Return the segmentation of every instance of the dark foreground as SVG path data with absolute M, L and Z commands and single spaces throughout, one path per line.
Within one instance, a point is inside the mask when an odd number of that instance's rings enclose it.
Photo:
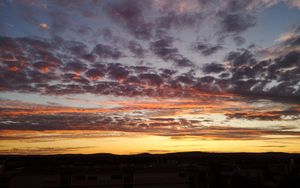
M 191 152 L 193 153 L 178 153 L 154 155 L 149 154 L 129 155 L 96 154 L 92 155 L 63 155 L 41 156 L 0 156 L 0 187 L 23 188 L 38 188 L 42 187 L 49 188 L 79 188 L 83 187 L 120 188 L 249 188 L 247 187 L 272 188 L 278 187 L 287 188 L 300 188 L 300 154 L 270 153 L 255 154 L 243 153 L 226 154 Z

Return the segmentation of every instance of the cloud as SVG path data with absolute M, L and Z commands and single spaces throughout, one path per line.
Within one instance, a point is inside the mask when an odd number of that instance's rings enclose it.
M 85 72 L 85 74 L 89 79 L 94 81 L 95 80 L 101 79 L 105 74 L 104 70 L 102 69 L 97 68 L 93 68 L 88 70 Z
M 179 51 L 177 48 L 173 47 L 173 43 L 174 39 L 171 37 L 166 37 L 168 38 L 161 39 L 150 43 L 150 50 L 157 56 L 166 61 L 170 61 L 174 63 L 178 66 L 181 67 L 186 67 L 193 66 L 193 63 L 188 59 L 179 53 Z
M 243 37 L 236 35 L 238 36 L 234 36 L 233 39 L 236 45 L 239 46 L 240 46 L 246 42 L 246 39 Z
M 193 74 L 189 73 L 185 74 L 177 76 L 176 81 L 180 82 L 181 83 L 188 85 L 191 85 L 195 84 L 195 78 Z
M 107 68 L 109 76 L 113 79 L 119 80 L 123 80 L 124 79 L 128 76 L 129 72 L 127 69 L 120 64 L 109 64 L 108 68 Z
M 202 71 L 205 73 L 218 73 L 222 72 L 226 70 L 224 66 L 224 65 L 216 63 L 209 63 L 211 64 L 207 64 L 203 66 Z
M 176 12 L 179 14 L 187 13 L 198 12 L 200 8 L 201 10 L 201 5 L 205 4 L 205 2 L 204 1 L 192 0 L 181 1 L 179 0 L 153 0 L 152 3 L 153 8 L 163 12 L 163 11 L 172 12 Z
M 289 118 L 287 119 L 294 120 L 300 119 L 300 111 L 296 109 L 292 108 L 290 109 L 279 111 L 270 111 L 255 113 L 257 112 L 245 112 L 239 113 L 239 112 L 225 114 L 230 118 L 244 119 L 253 120 L 267 120 L 276 121 L 281 120 L 285 118 L 285 116 L 289 116 Z
M 227 61 L 231 62 L 234 66 L 239 67 L 239 66 L 255 64 L 256 63 L 256 59 L 254 58 L 252 52 L 246 49 L 242 49 L 238 51 L 233 51 L 228 53 L 225 59 L 225 61 Z
M 0 53 L 1 63 L 0 78 L 2 91 L 12 91 L 33 92 L 47 94 L 65 95 L 76 93 L 88 93 L 108 95 L 129 96 L 195 96 L 195 92 L 229 92 L 243 95 L 285 97 L 297 98 L 299 94 L 299 58 L 299 52 L 294 46 L 296 41 L 295 37 L 286 37 L 274 48 L 287 49 L 279 53 L 269 50 L 273 55 L 271 59 L 259 59 L 254 49 L 240 49 L 228 53 L 225 57 L 223 63 L 213 62 L 202 66 L 202 75 L 197 71 L 192 72 L 176 71 L 169 69 L 159 69 L 154 67 L 127 65 L 119 63 L 104 62 L 110 60 L 123 60 L 126 55 L 117 48 L 109 45 L 97 44 L 92 48 L 87 47 L 84 43 L 76 41 L 70 41 L 59 38 L 48 39 L 27 37 L 19 38 L 1 37 Z M 194 65 L 188 58 L 184 57 L 174 45 L 174 40 L 171 36 L 149 42 L 149 50 L 156 56 L 163 60 L 179 67 L 194 67 Z M 129 49 L 138 56 L 144 56 L 145 49 L 136 42 L 131 41 L 132 45 Z M 202 43 L 196 43 L 202 46 L 198 49 L 207 54 L 221 47 Z
M 199 52 L 204 56 L 208 56 L 213 54 L 219 51 L 220 50 L 221 50 L 224 48 L 220 45 L 212 45 L 201 42 L 197 42 L 193 44 L 192 49 L 197 52 Z
M 213 31 L 222 37 L 235 37 L 239 34 L 254 26 L 257 13 L 282 1 L 274 0 L 230 0 L 226 1 L 218 0 L 211 1 L 193 0 L 182 1 L 178 0 L 169 0 L 155 1 L 147 0 L 143 1 L 129 0 L 116 1 L 112 2 L 107 0 L 101 1 L 88 0 L 86 1 L 77 0 L 72 2 L 55 0 L 50 2 L 29 1 L 11 1 L 12 10 L 21 20 L 38 25 L 42 29 L 48 29 L 52 36 L 68 34 L 84 37 L 97 35 L 99 28 L 95 26 L 91 26 L 89 23 L 101 24 L 111 20 L 118 25 L 121 30 L 125 30 L 138 40 L 149 40 L 155 38 L 158 32 L 162 30 L 167 33 L 174 28 L 180 30 L 192 29 L 197 29 L 201 28 L 203 22 L 208 22 L 218 27 Z M 285 3 L 294 7 L 299 7 L 295 0 L 286 0 Z M 44 18 L 49 19 L 49 23 L 45 23 Z M 77 22 L 82 19 L 81 23 Z
M 265 8 L 272 5 L 274 3 L 262 1 L 245 1 L 235 0 L 225 2 L 221 1 L 207 2 L 195 0 L 190 0 L 187 2 L 163 0 L 165 1 L 143 1 L 127 0 L 108 4 L 105 9 L 110 18 L 121 26 L 122 26 L 137 39 L 144 40 L 148 40 L 160 36 L 159 32 L 167 33 L 173 29 L 184 30 L 190 28 L 200 28 L 202 23 L 206 21 L 214 22 L 214 25 L 218 26 L 216 32 L 221 39 L 230 36 L 240 45 L 245 40 L 238 35 L 254 26 L 256 21 L 256 9 Z M 156 16 L 150 18 L 147 14 L 151 14 Z
M 49 71 L 54 69 L 57 68 L 58 64 L 57 62 L 51 62 L 53 61 L 49 62 L 39 61 L 35 63 L 34 62 L 33 67 L 36 69 L 41 72 L 45 73 L 49 72 Z
M 184 13 L 178 14 L 178 12 L 169 11 L 167 14 L 160 17 L 156 19 L 156 25 L 157 29 L 165 29 L 169 30 L 170 29 L 175 28 L 179 30 L 187 28 L 192 28 L 200 25 L 203 20 L 203 15 L 200 13 Z
M 144 58 L 146 51 L 139 43 L 133 40 L 131 40 L 130 42 L 129 40 L 128 48 L 130 51 L 131 52 L 137 57 L 140 58 Z
M 295 7 L 299 9 L 300 9 L 300 2 L 296 0 L 285 0 L 287 4 L 293 7 Z
M 299 138 L 300 134 L 297 130 L 297 121 L 300 117 L 299 107 L 292 104 L 287 104 L 275 103 L 269 100 L 260 101 L 256 99 L 235 96 L 234 100 L 232 100 L 233 95 L 208 95 L 204 94 L 195 99 L 180 98 L 174 99 L 163 99 L 143 101 L 139 100 L 134 101 L 107 101 L 107 103 L 117 107 L 103 108 L 88 108 L 88 109 L 48 105 L 39 105 L 17 101 L 1 100 L 0 138 L 4 140 L 16 139 L 17 138 L 25 140 L 40 140 L 49 141 L 62 138 L 89 138 L 123 136 L 130 133 L 147 134 L 151 135 L 166 136 L 178 139 L 185 136 L 224 140 L 231 139 L 244 140 L 271 139 L 275 136 Z M 244 123 L 242 127 L 238 126 L 234 126 L 239 119 Z M 276 120 L 277 123 L 271 124 L 269 120 Z M 18 130 L 23 132 L 23 134 L 13 133 Z M 252 121 L 258 121 L 254 127 Z M 265 103 L 266 105 L 255 106 L 259 104 Z M 279 127 L 278 122 L 284 124 Z M 220 119 L 221 114 L 225 117 Z M 220 118 L 215 119 L 215 115 Z M 268 122 L 268 126 L 263 125 Z M 118 131 L 118 135 L 113 133 Z M 32 134 L 27 131 L 33 131 Z
M 146 40 L 151 38 L 152 36 L 152 26 L 151 22 L 147 22 L 145 19 L 144 14 L 144 9 L 147 5 L 147 1 L 124 0 L 119 3 L 114 3 L 108 4 L 106 8 L 105 9 L 110 17 L 115 21 L 120 24 L 125 26 L 131 34 L 137 38 L 137 39 L 141 39 Z
M 245 31 L 250 28 L 254 26 L 256 22 L 255 17 L 252 15 L 250 15 L 239 13 L 234 14 L 230 13 L 227 13 L 220 15 L 221 19 L 220 24 L 220 33 L 223 33 L 231 35 L 236 35 Z
M 91 147 L 52 147 L 21 147 L 19 148 L 15 147 L 17 148 L 5 149 L 0 149 L 0 152 L 4 155 L 51 155 L 55 154 L 68 153 L 76 151 L 80 151 L 82 149 L 93 148 Z
M 105 58 L 118 59 L 122 57 L 123 55 L 121 51 L 118 50 L 120 49 L 114 48 L 108 45 L 98 44 L 97 44 L 93 50 L 93 52 L 92 53 L 97 55 L 101 58 Z
M 75 62 L 71 62 L 67 63 L 63 69 L 63 70 L 67 72 L 68 71 L 78 72 L 77 73 L 83 72 L 88 69 L 87 68 L 87 67 L 85 63 L 78 61 L 73 61 Z
M 83 84 L 89 84 L 89 80 L 82 76 L 77 74 L 71 73 L 65 73 L 63 76 L 62 80 L 64 83 L 73 82 L 77 82 Z
M 285 54 L 281 54 L 273 59 L 259 61 L 255 57 L 253 53 L 245 49 L 241 49 L 243 50 L 228 53 L 225 59 L 226 65 L 212 63 L 204 65 L 202 69 L 204 73 L 218 73 L 222 72 L 228 74 L 226 78 L 210 77 L 210 82 L 214 87 L 219 87 L 221 91 L 227 91 L 241 94 L 263 96 L 261 95 L 279 97 L 291 97 L 298 98 L 299 94 L 299 89 L 297 86 L 299 83 L 299 74 L 298 63 L 300 59 L 299 51 L 292 51 Z
M 89 53 L 88 50 L 87 46 L 84 43 L 77 41 L 72 40 L 70 41 L 67 40 L 67 41 L 61 38 L 57 38 L 56 41 L 60 41 L 61 42 L 57 42 L 57 47 L 59 47 L 59 45 L 63 46 L 65 48 L 72 54 L 81 57 L 79 56 L 83 56 Z
M 284 46 L 293 48 L 298 47 L 300 46 L 300 29 L 299 31 L 300 26 L 299 25 L 297 29 L 297 27 L 292 31 L 285 33 L 283 33 L 283 34 L 279 36 L 278 41 L 282 44 L 280 45 L 284 45 Z
M 141 74 L 137 77 L 140 79 L 146 82 L 147 84 L 159 86 L 162 84 L 163 84 L 163 80 L 159 75 L 151 73 L 144 73 L 146 74 Z

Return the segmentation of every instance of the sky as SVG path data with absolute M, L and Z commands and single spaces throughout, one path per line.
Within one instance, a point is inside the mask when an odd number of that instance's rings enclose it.
M 300 0 L 124 0 L 0 0 L 0 154 L 26 154 L 103 153 L 125 154 L 183 152 L 188 151 L 221 152 L 279 152 L 300 153 Z

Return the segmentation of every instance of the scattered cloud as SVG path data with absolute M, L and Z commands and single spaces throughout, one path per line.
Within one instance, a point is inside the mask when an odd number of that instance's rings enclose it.
M 212 45 L 200 42 L 196 42 L 192 47 L 193 50 L 197 52 L 199 52 L 204 56 L 208 56 L 213 54 L 219 51 L 220 50 L 221 50 L 224 48 L 220 45 Z
M 164 60 L 173 62 L 176 66 L 183 67 L 193 66 L 193 63 L 188 59 L 179 53 L 179 50 L 175 47 L 173 47 L 173 43 L 174 39 L 171 37 L 166 37 L 168 38 L 160 39 L 150 43 L 150 49 L 155 55 Z

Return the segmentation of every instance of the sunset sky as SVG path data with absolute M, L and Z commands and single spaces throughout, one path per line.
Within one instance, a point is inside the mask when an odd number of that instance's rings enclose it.
M 294 0 L 71 0 L 0 0 L 0 154 L 114 153 L 119 154 L 180 152 L 185 151 L 224 152 L 287 152 L 300 153 L 300 0 Z

